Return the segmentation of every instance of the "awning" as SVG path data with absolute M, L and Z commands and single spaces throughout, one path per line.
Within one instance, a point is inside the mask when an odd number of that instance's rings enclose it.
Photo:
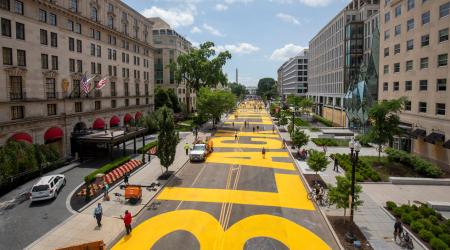
M 129 114 L 127 113 L 124 117 L 124 123 L 127 124 L 134 118 Z
M 57 141 L 63 138 L 63 134 L 64 134 L 61 128 L 57 127 L 52 127 L 47 130 L 44 135 L 44 139 L 45 143 L 49 143 L 52 142 Z
M 423 140 L 429 143 L 434 144 L 438 142 L 439 142 L 443 143 L 445 140 L 445 135 L 440 133 L 433 132 L 427 136 L 425 136 L 427 137 Z
M 450 149 L 450 140 L 449 140 L 443 144 L 443 147 L 449 149 Z
M 10 139 L 17 141 L 19 141 L 31 143 L 33 142 L 32 136 L 27 133 L 17 133 L 10 137 Z
M 102 120 L 104 119 L 98 118 L 94 121 L 93 125 L 93 129 L 100 130 L 105 128 L 105 122 Z
M 425 137 L 426 135 L 426 131 L 422 129 L 418 129 L 414 130 L 411 134 L 412 137 L 417 139 L 419 137 Z
M 136 122 L 138 120 L 142 117 L 142 113 L 140 112 L 136 112 L 135 117 Z
M 110 127 L 114 127 L 119 126 L 120 122 L 120 118 L 116 116 L 113 116 L 110 120 Z

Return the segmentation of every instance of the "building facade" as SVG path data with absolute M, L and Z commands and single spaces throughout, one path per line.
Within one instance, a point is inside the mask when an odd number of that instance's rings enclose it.
M 99 130 L 126 125 L 144 114 L 153 110 L 153 95 L 154 89 L 153 68 L 152 22 L 119 0 L 105 0 L 87 1 L 73 0 L 53 1 L 35 0 L 37 1 L 0 0 L 1 32 L 0 39 L 2 58 L 0 66 L 0 111 L 0 145 L 4 144 L 10 139 L 22 140 L 38 144 L 55 143 L 63 156 L 71 155 L 71 137 L 73 132 L 92 129 Z M 88 94 L 85 94 L 81 81 L 85 73 L 88 78 L 92 78 Z M 109 77 L 109 83 L 100 90 L 94 90 L 94 84 L 104 77 Z
M 381 23 L 380 52 L 380 61 L 379 100 L 386 100 L 403 97 L 408 99 L 404 110 L 400 116 L 403 128 L 411 132 L 412 138 L 397 138 L 393 146 L 402 149 L 407 150 L 434 161 L 444 167 L 450 168 L 450 93 L 448 83 L 450 76 L 448 61 L 448 55 L 450 51 L 449 39 L 450 17 L 450 0 L 444 0 L 390 0 L 382 0 L 380 12 L 382 17 Z
M 354 83 L 357 79 L 360 67 L 364 59 L 365 47 L 369 52 L 370 35 L 364 31 L 369 22 L 372 23 L 373 17 L 378 14 L 379 0 L 353 0 L 330 21 L 309 43 L 309 78 L 308 95 L 316 104 L 316 113 L 331 121 L 335 124 L 341 126 L 348 126 L 348 121 L 343 104 L 343 99 L 351 83 Z
M 171 62 L 176 61 L 177 56 L 184 53 L 187 53 L 192 47 L 191 43 L 170 27 L 170 25 L 160 18 L 157 17 L 148 19 L 154 23 L 152 34 L 153 36 L 153 43 L 155 47 L 154 81 L 156 87 L 161 87 L 165 89 L 173 89 L 177 95 L 180 102 L 186 105 L 189 103 L 189 110 L 195 109 L 196 101 L 196 97 L 195 93 L 191 88 L 190 93 L 186 92 L 189 91 L 184 82 L 178 84 L 175 79 L 172 71 L 170 70 L 169 65 Z M 186 98 L 190 100 L 187 102 Z
M 278 75 L 278 81 L 277 85 L 280 96 L 284 99 L 289 95 L 292 94 L 299 96 L 305 96 L 308 90 L 308 50 L 306 49 L 294 57 L 291 58 L 282 65 L 277 71 Z

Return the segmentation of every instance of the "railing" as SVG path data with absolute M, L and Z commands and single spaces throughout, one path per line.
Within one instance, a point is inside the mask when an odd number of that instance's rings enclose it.
M 58 93 L 56 92 L 46 92 L 46 95 L 47 99 L 58 99 Z
M 10 92 L 10 99 L 11 101 L 20 100 L 25 100 L 26 98 L 26 92 Z

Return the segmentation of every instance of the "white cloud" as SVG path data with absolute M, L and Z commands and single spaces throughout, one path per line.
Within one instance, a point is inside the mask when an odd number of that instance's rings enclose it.
M 194 33 L 201 33 L 202 31 L 199 27 L 195 26 L 191 29 L 191 31 L 189 32 Z
M 227 50 L 231 53 L 240 54 L 249 54 L 260 50 L 261 49 L 249 43 L 247 43 L 243 42 L 245 43 L 232 44 L 216 46 L 215 49 L 220 52 L 220 51 L 224 51 Z
M 143 10 L 141 13 L 146 17 L 159 17 L 170 24 L 174 28 L 182 26 L 191 26 L 194 22 L 196 13 L 196 9 L 195 5 L 187 5 L 182 8 L 178 8 L 164 9 L 154 6 L 148 9 Z
M 215 9 L 218 11 L 226 11 L 228 8 L 228 6 L 223 4 L 219 4 L 221 3 L 215 5 Z
M 241 3 L 249 3 L 255 1 L 253 0 L 225 0 L 224 2 L 228 4 Z
M 222 37 L 225 35 L 220 32 L 220 31 L 213 27 L 205 23 L 202 27 L 203 27 L 203 29 L 207 31 L 211 34 L 215 36 L 219 36 Z
M 296 18 L 295 17 L 288 14 L 283 13 L 279 13 L 275 16 L 285 22 L 290 23 L 297 25 L 300 25 L 300 21 Z
M 271 60 L 280 61 L 285 61 L 301 52 L 303 50 L 307 48 L 302 46 L 291 44 L 286 44 L 285 46 L 281 48 L 275 49 L 270 57 Z

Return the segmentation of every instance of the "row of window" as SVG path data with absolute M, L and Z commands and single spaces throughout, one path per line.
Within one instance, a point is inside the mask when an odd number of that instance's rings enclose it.
M 444 103 L 436 103 L 435 106 L 435 115 L 446 115 L 446 104 Z M 428 111 L 428 107 L 427 102 L 418 102 L 418 107 L 417 111 L 420 113 L 427 113 Z M 406 101 L 405 104 L 405 108 L 404 106 L 405 111 L 410 111 L 412 110 L 412 106 L 411 101 Z
M 23 15 L 24 13 L 24 6 L 23 2 L 18 0 L 14 0 L 14 9 L 13 11 L 18 14 Z M 0 7 L 1 9 L 10 10 L 10 0 L 0 0 Z
M 445 3 L 439 6 L 439 18 L 442 18 L 448 16 L 450 12 L 450 2 Z M 398 4 L 395 8 L 394 10 L 394 14 L 396 18 L 402 15 L 402 4 Z M 409 11 L 415 8 L 415 0 L 408 0 L 407 3 L 407 10 Z M 391 20 L 390 12 L 389 11 L 385 13 L 384 18 L 384 22 L 387 23 Z M 422 3 L 424 3 L 428 1 L 429 0 L 422 0 Z M 428 14 L 428 21 L 429 19 L 429 12 Z M 385 2 L 388 1 L 389 3 L 389 0 L 385 0 Z
M 448 42 L 449 38 L 449 30 L 450 29 L 446 28 L 438 31 L 438 43 Z M 421 36 L 421 47 L 426 47 L 430 45 L 430 38 L 429 34 L 426 34 Z M 414 48 L 414 43 L 413 39 L 407 41 L 406 46 L 407 51 L 415 49 Z M 394 55 L 399 54 L 401 51 L 401 45 L 399 44 L 395 44 L 394 47 Z M 384 57 L 385 57 L 389 56 L 390 52 L 390 48 L 388 48 L 390 47 L 384 48 Z
M 447 79 L 443 78 L 441 79 L 437 79 L 436 82 L 436 86 L 435 90 L 438 91 L 446 91 L 447 89 Z M 420 80 L 419 83 L 419 91 L 427 91 L 428 89 L 428 80 Z M 413 89 L 413 82 L 409 80 L 404 82 L 404 90 L 407 91 L 412 91 Z M 393 91 L 399 91 L 400 89 L 400 82 L 396 81 L 397 82 L 393 82 Z M 389 83 L 384 81 L 383 86 L 383 91 L 389 91 Z
M 441 54 L 437 56 L 436 66 L 439 67 L 444 67 L 448 66 L 448 54 Z M 429 68 L 429 60 L 428 56 L 420 59 L 420 69 L 425 69 Z M 405 62 L 405 70 L 406 72 L 411 71 L 414 69 L 414 62 L 413 60 L 409 60 Z M 401 69 L 401 67 L 400 63 L 394 63 L 393 66 L 393 72 L 395 73 L 399 73 Z M 389 74 L 389 65 L 384 65 L 383 68 L 383 74 Z
M 13 55 L 13 50 L 12 48 L 2 47 L 3 63 L 5 65 L 12 65 L 14 64 Z M 17 66 L 26 66 L 26 52 L 27 51 L 18 49 L 17 48 L 16 53 Z

